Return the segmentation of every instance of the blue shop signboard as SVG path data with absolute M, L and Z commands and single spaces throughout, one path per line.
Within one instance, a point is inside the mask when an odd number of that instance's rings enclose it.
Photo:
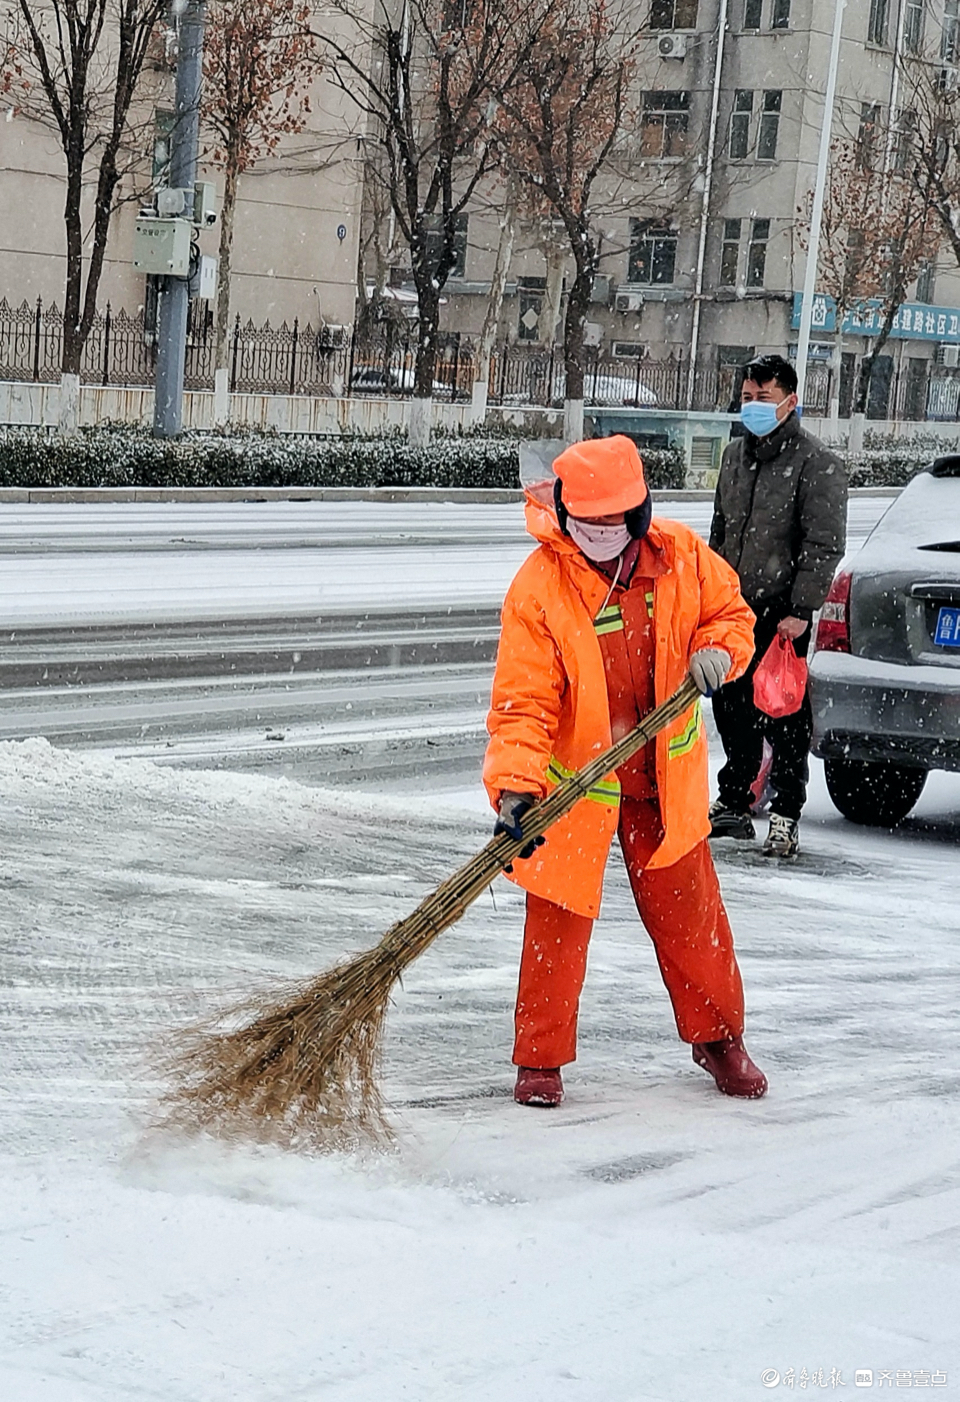
M 904 303 L 898 308 L 891 333 L 893 338 L 960 344 L 960 309 L 939 307 L 916 303 Z M 880 300 L 872 299 L 861 304 L 857 309 L 846 314 L 843 325 L 843 333 L 854 335 L 878 335 L 882 327 L 884 317 Z M 812 328 L 815 332 L 833 332 L 837 331 L 835 302 L 832 297 L 819 293 L 814 296 Z M 799 328 L 801 315 L 802 293 L 794 292 L 792 328 Z

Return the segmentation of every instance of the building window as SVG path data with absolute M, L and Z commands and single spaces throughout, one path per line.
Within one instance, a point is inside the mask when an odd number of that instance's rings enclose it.
M 887 42 L 889 6 L 889 0 L 871 0 L 868 23 L 868 42 L 876 45 L 885 46 Z
M 914 151 L 918 124 L 917 113 L 912 110 L 906 109 L 899 112 L 894 136 L 893 155 L 894 168 L 897 173 L 902 174 L 906 173 L 910 165 Z
M 857 162 L 860 168 L 865 170 L 871 168 L 875 162 L 880 115 L 880 105 L 875 103 L 862 103 L 857 143 Z
M 924 8 L 925 0 L 905 0 L 903 39 L 904 46 L 907 52 L 916 55 L 920 53 L 922 46 L 924 22 Z
M 933 258 L 923 262 L 919 271 L 916 283 L 916 301 L 928 305 L 935 303 L 936 262 Z
M 468 233 L 468 214 L 455 215 L 453 240 L 454 262 L 449 274 L 450 278 L 463 278 L 465 273 Z M 443 249 L 442 217 L 438 215 L 424 217 L 425 233 L 425 255 L 429 266 L 436 268 L 439 263 Z
M 762 0 L 744 0 L 743 29 L 748 30 L 757 30 L 761 28 L 762 14 Z
M 945 0 L 943 26 L 941 40 L 941 57 L 945 63 L 955 64 L 960 56 L 960 0 Z
M 518 312 L 518 338 L 523 341 L 537 341 L 539 337 L 539 323 L 543 308 L 544 293 L 546 288 L 546 278 L 541 276 L 520 276 L 518 280 L 519 303 Z
M 678 234 L 670 228 L 653 226 L 648 220 L 630 219 L 630 245 L 628 265 L 628 282 L 654 286 L 668 285 L 674 283 Z
M 734 101 L 730 124 L 729 153 L 731 159 L 742 160 L 748 157 L 750 143 L 750 125 L 752 117 L 753 101 L 753 90 L 735 90 Z
M 750 239 L 747 252 L 747 269 L 746 284 L 748 288 L 762 288 L 764 284 L 767 244 L 770 234 L 770 219 L 753 219 L 751 226 Z
M 735 287 L 738 281 L 741 219 L 724 219 L 723 224 L 723 235 L 720 260 L 719 283 L 720 287 Z
M 681 158 L 686 152 L 689 112 L 689 93 L 677 91 L 655 91 L 643 93 L 640 148 L 642 157 L 656 160 Z
M 773 0 L 773 6 L 771 18 L 771 29 L 785 29 L 789 28 L 790 20 L 790 11 L 791 5 L 790 0 Z
M 693 29 L 697 28 L 698 10 L 698 0 L 652 0 L 651 6 L 650 25 L 651 29 Z
M 763 101 L 759 126 L 757 153 L 757 160 L 771 161 L 776 159 L 777 146 L 782 94 L 782 90 L 768 90 L 763 93 Z

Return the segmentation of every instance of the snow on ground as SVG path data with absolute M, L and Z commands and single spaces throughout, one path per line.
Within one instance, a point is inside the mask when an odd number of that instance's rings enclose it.
M 477 791 L 333 792 L 251 775 L 180 771 L 67 752 L 35 740 L 0 745 L 3 1006 L 0 1397 L 11 1402 L 400 1402 L 731 1402 L 771 1395 L 760 1374 L 839 1369 L 850 1397 L 856 1368 L 947 1376 L 946 1395 L 960 1391 L 957 1315 L 960 1208 L 956 857 L 960 823 L 960 776 L 933 776 L 916 815 L 895 835 L 854 830 L 829 807 L 817 767 L 802 862 L 783 871 L 728 843 L 717 853 L 749 995 L 748 1043 L 772 1080 L 768 1099 L 746 1104 L 722 1098 L 677 1041 L 664 991 L 616 861 L 591 955 L 579 1062 L 567 1074 L 568 1100 L 557 1112 L 524 1111 L 511 1102 L 510 1032 L 522 902 L 503 880 L 411 969 L 391 1018 L 386 1077 L 399 1131 L 393 1155 L 320 1159 L 143 1136 L 152 1083 L 140 1060 L 165 1030 L 237 993 L 318 970 L 346 951 L 368 944 L 487 836 L 490 821 Z
M 499 607 L 510 580 L 532 548 L 520 501 L 508 504 L 322 502 L 218 505 L 0 506 L 0 626 L 13 628 L 98 626 L 142 622 L 280 617 L 315 612 L 324 616 L 394 607 L 399 600 L 405 608 L 431 610 L 449 607 Z M 854 495 L 848 511 L 848 543 L 858 546 L 890 504 L 889 497 Z M 657 513 L 682 520 L 707 537 L 712 513 L 711 502 L 657 497 Z

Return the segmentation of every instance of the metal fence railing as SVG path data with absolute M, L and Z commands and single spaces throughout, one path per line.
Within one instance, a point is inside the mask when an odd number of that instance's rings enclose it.
M 414 388 L 416 342 L 401 328 L 388 328 L 371 338 L 350 337 L 342 328 L 244 323 L 237 316 L 230 331 L 227 354 L 232 392 L 327 396 L 410 396 Z M 714 351 L 701 358 L 690 386 L 689 363 L 683 356 L 614 358 L 603 348 L 588 348 L 584 353 L 585 399 L 592 405 L 688 408 L 728 411 L 739 389 L 738 367 L 721 363 Z M 888 356 L 874 373 L 867 413 L 873 419 L 957 421 L 960 417 L 960 370 L 911 359 L 897 368 Z M 81 380 L 92 385 L 145 386 L 154 383 L 156 351 L 150 313 L 114 312 L 109 305 L 96 317 L 83 353 Z M 63 317 L 57 306 L 23 302 L 18 308 L 0 298 L 0 380 L 55 382 L 60 376 Z M 497 405 L 561 406 L 566 389 L 562 351 L 533 345 L 506 343 L 496 346 L 489 367 L 488 402 Z M 449 401 L 470 401 L 475 374 L 477 349 L 465 336 L 447 333 L 439 346 L 433 384 L 434 397 Z M 185 382 L 188 389 L 214 389 L 215 336 L 210 305 L 196 300 L 191 306 L 187 337 Z M 828 414 L 835 374 L 825 363 L 809 365 L 804 406 L 813 417 Z M 853 392 L 853 357 L 845 357 L 839 396 L 841 415 L 848 415 Z

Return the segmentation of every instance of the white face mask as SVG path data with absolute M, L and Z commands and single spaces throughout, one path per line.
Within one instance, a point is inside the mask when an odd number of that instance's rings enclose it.
M 590 524 L 569 515 L 567 522 L 567 528 L 571 537 L 582 552 L 589 558 L 597 562 L 605 562 L 613 559 L 622 554 L 632 539 L 626 524 L 614 525 Z

